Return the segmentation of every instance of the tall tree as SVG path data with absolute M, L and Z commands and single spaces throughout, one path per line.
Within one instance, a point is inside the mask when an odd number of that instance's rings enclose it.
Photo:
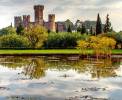
M 109 14 L 107 14 L 106 21 L 104 28 L 104 33 L 111 32 L 112 30 L 111 31 L 112 27 L 111 29 L 111 23 L 109 18 Z
M 82 27 L 81 29 L 81 27 L 77 27 L 77 32 L 81 32 Z
M 58 28 L 58 24 L 56 28 L 56 33 L 60 32 L 59 31 Z
M 102 24 L 101 19 L 99 13 L 98 13 L 96 25 L 96 35 L 103 33 L 102 32 Z
M 70 24 L 67 30 L 67 32 L 73 33 L 72 32 L 72 30 Z
M 86 33 L 86 26 L 83 24 L 82 23 L 81 34 Z
M 91 25 L 90 30 L 90 34 L 93 35 L 93 27 Z

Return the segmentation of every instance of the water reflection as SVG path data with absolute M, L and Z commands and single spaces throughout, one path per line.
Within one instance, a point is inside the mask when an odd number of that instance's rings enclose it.
M 96 60 L 95 58 L 83 58 L 71 56 L 40 56 L 36 57 L 32 56 L 34 57 L 1 57 L 0 60 L 0 100 L 120 100 L 122 99 L 118 99 L 118 98 L 122 98 L 120 94 L 117 99 L 115 99 L 117 95 L 122 93 L 122 86 L 121 88 L 122 81 L 122 74 L 121 58 L 103 59 Z
M 112 77 L 118 76 L 117 75 L 115 70 L 119 68 L 120 66 L 120 62 L 116 61 L 116 59 L 101 59 L 97 60 L 94 58 L 84 59 L 70 60 L 68 59 L 67 61 L 67 57 L 63 57 L 65 58 L 59 60 L 59 59 L 55 57 L 55 60 L 53 56 L 51 61 L 51 57 L 47 58 L 49 57 L 7 57 L 3 58 L 0 58 L 0 65 L 6 67 L 14 69 L 19 68 L 23 68 L 23 70 L 24 71 L 20 72 L 26 76 L 27 76 L 31 79 L 36 78 L 34 79 L 38 79 L 45 76 L 46 70 L 51 69 L 55 69 L 59 71 L 65 70 L 69 70 L 71 69 L 77 71 L 79 73 L 83 73 L 87 72 L 91 74 L 92 78 Z

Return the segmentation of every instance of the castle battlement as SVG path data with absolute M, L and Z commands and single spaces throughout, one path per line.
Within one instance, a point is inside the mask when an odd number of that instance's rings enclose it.
M 48 17 L 48 21 L 51 22 L 55 22 L 55 14 L 49 14 Z
M 34 7 L 35 11 L 37 9 L 44 10 L 44 5 L 35 5 Z
M 16 29 L 20 24 L 24 26 L 22 27 L 28 27 L 30 24 L 35 25 L 40 25 L 45 27 L 49 30 L 55 32 L 57 28 L 55 27 L 58 27 L 59 29 L 59 30 L 63 28 L 61 28 L 63 25 L 63 23 L 61 27 L 61 25 L 57 25 L 58 23 L 56 25 L 55 20 L 55 14 L 49 14 L 48 17 L 48 22 L 45 22 L 43 18 L 43 15 L 44 5 L 35 5 L 34 8 L 34 18 L 35 16 L 34 20 L 35 18 L 34 22 L 31 22 L 30 20 L 31 16 L 30 15 L 16 16 L 14 18 L 14 24 Z

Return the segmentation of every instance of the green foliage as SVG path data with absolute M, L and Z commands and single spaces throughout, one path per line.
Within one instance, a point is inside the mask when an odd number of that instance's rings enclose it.
M 16 29 L 10 26 L 5 28 L 4 28 L 0 30 L 0 36 L 4 35 L 15 34 L 16 34 Z
M 49 28 L 48 31 L 49 34 L 51 32 Z
M 67 32 L 70 32 L 71 34 L 72 30 L 70 24 L 67 30 Z
M 58 33 L 59 32 L 58 27 L 57 25 L 56 29 L 56 33 Z
M 24 28 L 21 24 L 17 27 L 16 31 L 18 35 L 23 35 Z
M 77 41 L 81 39 L 85 40 L 88 36 L 84 34 L 84 35 L 79 34 L 81 33 L 71 33 L 64 32 L 60 33 L 50 33 L 48 37 L 47 41 L 45 41 L 44 47 L 49 49 L 50 48 L 54 48 L 52 49 L 57 48 L 75 48 L 77 44 Z
M 41 48 L 43 44 L 43 43 L 47 38 L 48 34 L 47 30 L 43 27 L 39 25 L 33 25 L 29 26 L 26 30 L 25 28 L 24 32 L 25 35 L 31 43 L 31 48 Z
M 66 29 L 67 29 L 68 31 L 69 25 L 72 31 L 73 27 L 74 29 L 73 24 L 69 19 L 67 19 L 64 24 L 65 24 Z
M 86 28 L 84 24 L 82 24 L 81 33 L 81 34 L 86 33 Z
M 0 37 L 0 48 L 11 48 L 9 49 L 17 48 L 15 49 L 22 48 L 20 49 L 24 48 L 28 48 L 29 46 L 29 42 L 27 38 L 19 35 L 14 34 L 10 34 L 8 35 L 4 35 Z
M 91 26 L 90 30 L 90 34 L 93 35 L 93 27 Z
M 99 13 L 97 17 L 96 28 L 96 35 L 103 33 L 102 32 L 102 24 L 101 19 Z
M 81 32 L 82 28 L 81 27 L 77 27 L 77 32 Z

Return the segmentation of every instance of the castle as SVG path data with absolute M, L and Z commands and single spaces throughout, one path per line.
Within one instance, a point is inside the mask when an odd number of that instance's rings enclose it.
M 19 25 L 22 25 L 24 27 L 28 27 L 30 25 L 39 25 L 43 26 L 48 29 L 48 30 L 52 32 L 56 32 L 57 29 L 60 33 L 61 32 L 65 31 L 65 27 L 64 23 L 60 22 L 55 22 L 55 14 L 49 14 L 48 17 L 48 21 L 46 21 L 48 22 L 44 21 L 43 14 L 44 9 L 44 5 L 35 5 L 34 8 L 34 16 L 35 14 L 34 18 L 35 18 L 34 22 L 31 22 L 30 19 L 30 15 L 23 15 L 23 17 L 19 16 L 15 16 L 14 19 L 14 25 L 16 29 Z

